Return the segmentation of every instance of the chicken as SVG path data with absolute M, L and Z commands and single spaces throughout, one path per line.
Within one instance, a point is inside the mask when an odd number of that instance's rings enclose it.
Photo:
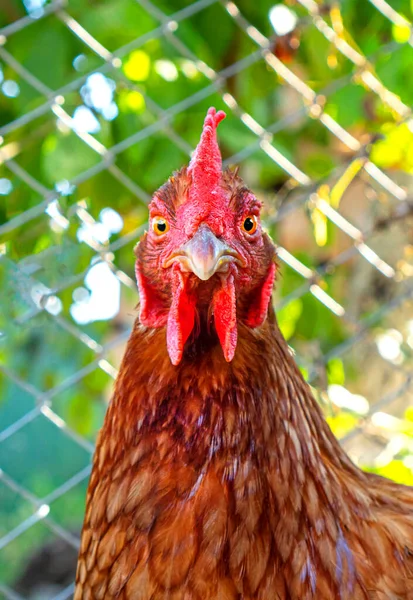
M 151 203 L 149 229 L 136 249 L 136 272 L 140 295 L 140 314 L 130 338 L 103 427 L 98 438 L 90 482 L 78 564 L 75 600 L 103 599 L 144 600 L 250 600 L 413 599 L 413 490 L 360 470 L 347 457 L 327 425 L 278 328 L 270 298 L 277 269 L 275 248 L 260 224 L 260 204 L 235 172 L 223 171 L 215 130 L 225 114 L 209 109 L 200 142 L 187 169 L 183 168 L 156 192 Z

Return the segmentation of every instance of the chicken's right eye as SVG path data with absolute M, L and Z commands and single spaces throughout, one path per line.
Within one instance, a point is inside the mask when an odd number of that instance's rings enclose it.
M 152 228 L 156 235 L 161 236 L 168 232 L 169 228 L 169 224 L 167 220 L 162 217 L 154 217 L 152 220 Z

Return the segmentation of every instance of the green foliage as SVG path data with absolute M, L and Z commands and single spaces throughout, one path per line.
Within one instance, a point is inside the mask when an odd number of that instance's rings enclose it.
M 397 125 L 386 124 L 382 127 L 382 132 L 384 135 L 384 139 L 375 144 L 372 153 L 372 160 L 378 165 L 384 168 L 397 168 L 407 172 L 413 172 L 413 134 L 408 124 Z
M 303 302 L 301 298 L 296 298 L 298 299 L 291 300 L 287 305 L 277 312 L 278 323 L 281 331 L 286 339 L 289 340 L 295 332 L 296 328 L 297 322 L 302 313 L 303 307 Z
M 331 386 L 331 384 L 344 385 L 345 381 L 345 372 L 343 363 L 342 359 L 334 358 L 328 361 L 327 366 L 327 370 L 328 382 Z
M 343 438 L 346 435 L 351 432 L 358 423 L 358 419 L 355 415 L 348 412 L 343 411 L 333 416 L 327 416 L 326 419 L 329 425 L 335 436 L 339 439 Z
M 406 466 L 401 460 L 394 460 L 382 467 L 373 468 L 369 466 L 364 467 L 366 471 L 372 472 L 384 477 L 389 478 L 393 480 L 397 483 L 412 486 L 413 484 L 413 473 L 411 469 Z

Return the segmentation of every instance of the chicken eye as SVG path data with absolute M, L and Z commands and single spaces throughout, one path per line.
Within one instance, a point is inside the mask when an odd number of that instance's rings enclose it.
M 244 220 L 242 226 L 243 231 L 250 235 L 251 235 L 256 232 L 257 226 L 257 217 L 254 215 L 248 215 Z
M 161 217 L 154 217 L 152 221 L 152 228 L 156 235 L 161 236 L 168 232 L 169 228 L 169 224 L 167 220 Z

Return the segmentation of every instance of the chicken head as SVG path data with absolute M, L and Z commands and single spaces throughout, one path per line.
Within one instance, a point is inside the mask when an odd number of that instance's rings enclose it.
M 206 117 L 200 141 L 188 166 L 176 173 L 155 193 L 149 208 L 149 229 L 136 248 L 136 272 L 140 295 L 140 322 L 147 327 L 166 327 L 167 348 L 172 363 L 176 365 L 181 361 L 187 340 L 199 330 L 197 324 L 202 317 L 216 332 L 226 360 L 231 361 L 235 355 L 237 340 L 237 328 L 239 321 L 252 328 L 261 325 L 266 318 L 275 276 L 275 249 L 270 239 L 262 229 L 260 218 L 261 203 L 244 184 L 236 172 L 222 170 L 222 160 L 216 137 L 217 126 L 225 117 L 225 113 L 210 108 Z

